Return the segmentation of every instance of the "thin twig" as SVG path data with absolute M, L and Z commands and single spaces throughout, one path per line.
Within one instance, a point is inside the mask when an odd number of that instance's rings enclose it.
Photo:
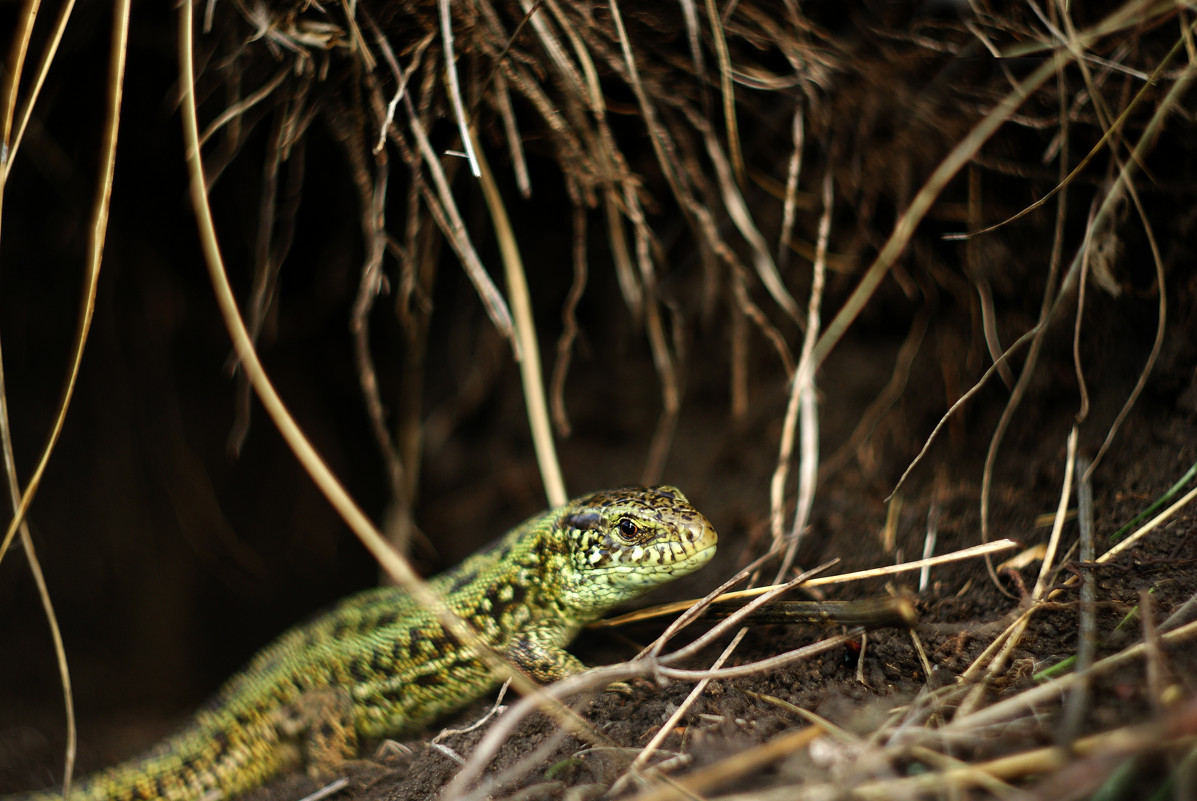
M 777 585 L 767 592 L 762 593 L 747 604 L 740 608 L 689 644 L 666 656 L 660 657 L 659 662 L 663 665 L 670 664 L 687 659 L 700 651 L 727 632 L 744 624 L 747 618 L 758 609 L 796 587 L 808 584 L 811 577 L 821 572 L 835 562 L 828 562 L 804 573 L 789 582 Z
M 554 508 L 567 503 L 568 497 L 553 438 L 553 432 L 546 399 L 535 323 L 527 280 L 515 235 L 506 212 L 501 194 L 494 180 L 484 153 L 478 151 L 476 155 L 477 172 L 495 231 L 504 268 L 517 339 L 522 357 L 519 363 L 526 409 L 537 459 L 549 506 Z
M 990 662 L 983 662 L 992 651 L 988 650 L 971 665 L 964 675 L 969 678 L 976 675 L 981 666 L 985 664 L 985 674 L 982 680 L 975 684 L 957 710 L 957 716 L 967 716 L 981 704 L 991 682 L 1005 669 L 1007 662 L 1026 630 L 1034 613 L 1041 608 L 1038 604 L 1044 597 L 1048 584 L 1048 580 L 1055 566 L 1055 558 L 1070 498 L 1075 465 L 1078 431 L 1075 424 L 1069 435 L 1065 465 L 1065 475 L 1052 532 L 1041 565 L 1040 572 L 1030 598 L 1032 605 L 1009 626 L 998 639 L 1003 643 Z
M 736 778 L 756 773 L 765 766 L 794 753 L 805 747 L 823 734 L 822 730 L 814 725 L 784 734 L 773 740 L 746 750 L 668 784 L 664 784 L 633 797 L 633 801 L 672 801 L 676 799 L 695 799 L 711 790 Z
M 575 203 L 573 209 L 573 279 L 561 309 L 562 331 L 557 341 L 556 356 L 550 381 L 550 402 L 553 421 L 559 436 L 566 439 L 570 436 L 571 428 L 564 398 L 565 383 L 572 360 L 574 343 L 579 333 L 576 311 L 586 288 L 588 278 L 587 243 L 587 211 L 580 203 Z
M 402 98 L 408 113 L 410 127 L 437 191 L 438 206 L 430 203 L 429 207 L 451 246 L 460 258 L 468 276 L 482 300 L 492 323 L 501 335 L 510 342 L 517 360 L 521 357 L 511 313 L 507 303 L 490 278 L 469 238 L 468 231 L 458 210 L 440 161 L 433 149 L 422 124 L 410 99 L 410 94 L 405 94 Z
M 739 131 L 735 111 L 735 100 L 732 67 L 723 24 L 719 17 L 716 0 L 707 0 L 706 4 L 712 40 L 714 44 L 719 69 L 721 93 L 723 102 L 724 121 L 728 140 L 727 149 L 729 153 L 733 172 L 737 184 L 742 187 L 746 185 L 745 168 L 739 140 Z
M 823 212 L 820 218 L 806 328 L 798 368 L 794 377 L 783 429 L 783 438 L 771 488 L 771 518 L 774 528 L 773 548 L 784 553 L 775 581 L 779 581 L 790 571 L 813 507 L 818 474 L 818 437 L 819 433 L 815 376 L 816 368 L 813 359 L 813 352 L 820 330 L 820 316 L 826 272 L 826 260 L 833 200 L 833 184 L 832 171 L 826 170 L 822 190 Z M 801 449 L 798 490 L 794 521 L 788 536 L 784 538 L 780 519 L 784 502 L 785 481 L 793 445 L 793 430 L 796 419 L 801 421 Z
M 1087 473 L 1087 460 L 1082 460 L 1077 488 L 1081 580 L 1076 671 L 1081 677 L 1077 685 L 1071 692 L 1066 704 L 1057 744 L 1067 746 L 1078 738 L 1084 718 L 1088 711 L 1091 696 L 1088 672 L 1094 660 L 1097 642 L 1097 630 L 1096 617 L 1097 594 L 1095 577 L 1090 567 L 1096 555 L 1094 538 L 1093 507 L 1092 489 L 1085 477 Z
M 0 199 L 3 195 L 3 187 L 16 156 L 46 78 L 53 63 L 75 5 L 75 0 L 66 0 L 60 8 L 53 30 L 46 43 L 42 58 L 37 67 L 33 84 L 28 90 L 21 114 L 14 131 L 12 127 L 16 98 L 33 24 L 36 18 L 36 8 L 40 6 L 40 0 L 27 0 L 26 10 L 21 13 L 21 25 L 14 33 L 14 44 L 11 50 L 8 65 L 9 81 L 0 104 L 0 179 Z
M 460 86 L 454 49 L 454 39 L 451 10 L 451 0 L 438 0 L 438 5 L 446 71 L 448 78 L 450 99 L 470 168 L 474 177 L 478 179 L 481 175 L 476 153 L 469 130 L 470 125 L 466 117 Z
M 56 447 L 73 397 L 92 323 L 101 264 L 105 247 L 123 95 L 131 1 L 118 0 L 114 9 L 107 85 L 108 94 L 102 130 L 99 173 L 92 211 L 85 277 L 71 359 L 52 427 L 33 473 L 22 494 L 17 474 L 7 407 L 7 394 L 0 368 L 0 441 L 13 516 L 0 547 L 0 559 L 8 548 L 16 532 L 20 532 L 25 553 L 47 620 L 59 672 L 67 728 L 64 761 L 63 796 L 69 796 L 76 757 L 77 735 L 71 678 L 62 635 L 47 584 L 29 531 L 26 516 L 39 487 L 50 458 Z M 6 109 L 0 145 L 6 146 L 21 63 L 9 64 L 16 67 Z M 10 161 L 6 161 L 0 181 L 0 200 L 3 196 Z M 24 45 L 19 45 L 14 57 L 24 58 Z M 26 31 L 18 34 L 18 42 L 25 38 Z M 31 27 L 34 18 L 31 13 L 28 20 Z
M 1052 54 L 1026 79 L 998 103 L 940 163 L 899 219 L 883 247 L 835 318 L 827 326 L 816 348 L 815 354 L 818 365 L 823 362 L 857 316 L 905 247 L 917 226 L 947 184 L 1022 103 L 1049 77 L 1069 62 L 1062 54 Z M 1090 32 L 1086 41 L 1090 41 L 1096 35 Z
M 784 270 L 788 265 L 791 250 L 789 244 L 792 237 L 797 205 L 796 201 L 803 160 L 802 153 L 805 140 L 805 115 L 803 106 L 797 104 L 795 108 L 791 128 L 792 148 L 788 166 L 784 194 L 782 221 L 777 248 L 776 262 L 779 270 Z
M 1017 542 L 1004 538 L 984 545 L 974 546 L 927 559 L 923 559 L 850 573 L 809 579 L 804 583 L 807 588 L 869 579 L 906 572 L 917 571 L 925 565 L 933 566 L 997 553 L 1019 547 Z M 660 605 L 651 609 L 614 617 L 591 625 L 595 627 L 607 627 L 621 625 L 631 621 L 673 614 L 686 610 L 699 601 L 693 600 Z M 788 585 L 773 585 L 727 593 L 715 598 L 715 602 L 760 595 Z
M 184 0 L 180 8 L 178 33 L 183 124 L 191 197 L 206 263 L 215 295 L 239 361 L 267 413 L 298 460 L 341 517 L 388 574 L 420 604 L 431 611 L 452 636 L 473 647 L 478 657 L 490 667 L 511 674 L 513 683 L 520 692 L 535 693 L 535 684 L 482 642 L 469 624 L 450 610 L 443 600 L 412 568 L 409 562 L 390 545 L 344 488 L 304 434 L 266 375 L 241 318 L 224 266 L 205 188 L 201 151 L 199 147 L 192 54 L 192 0 Z
M 929 559 L 933 556 L 937 542 L 938 530 L 942 509 L 938 501 L 934 500 L 928 510 L 923 552 L 923 559 Z M 918 589 L 920 593 L 924 592 L 929 583 L 931 566 L 926 564 L 919 572 Z
M 682 718 L 705 692 L 710 680 L 704 678 L 695 684 L 688 695 L 661 726 L 636 757 L 629 769 L 612 785 L 611 793 L 616 794 L 629 781 L 633 771 L 637 771 L 644 768 L 648 761 L 659 748 L 661 744 L 672 732 Z M 747 633 L 748 628 L 741 628 L 712 665 L 712 669 L 719 669 L 732 654 Z

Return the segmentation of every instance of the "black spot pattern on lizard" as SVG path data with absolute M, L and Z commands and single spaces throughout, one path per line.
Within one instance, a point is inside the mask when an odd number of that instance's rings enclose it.
M 380 654 L 377 651 L 371 658 L 368 664 L 363 659 L 355 659 L 349 663 L 349 673 L 354 682 L 360 684 L 368 681 L 384 669 L 385 662 L 379 659 Z
M 477 570 L 464 572 L 455 578 L 449 589 L 450 593 L 458 593 L 472 585 L 478 578 Z
M 425 647 L 433 647 L 431 643 L 426 642 L 418 628 L 410 628 L 407 634 L 407 641 L 397 640 L 392 644 L 390 651 L 391 660 L 397 664 L 401 664 L 412 658 L 418 657 Z
M 411 694 L 411 690 L 410 686 L 403 684 L 383 686 L 377 690 L 371 702 L 382 706 L 403 707 L 410 701 Z
M 286 633 L 252 659 L 247 669 L 231 679 L 186 733 L 166 741 L 142 762 L 133 762 L 104 773 L 76 788 L 80 801 L 200 801 L 205 798 L 229 799 L 293 765 L 308 739 L 327 739 L 329 719 L 296 717 L 293 712 L 310 690 L 343 689 L 352 705 L 357 737 L 403 736 L 478 697 L 502 677 L 479 655 L 483 647 L 511 656 L 522 642 L 530 648 L 528 666 L 542 682 L 578 669 L 579 662 L 562 650 L 579 628 L 621 602 L 704 565 L 714 551 L 715 533 L 677 489 L 632 487 L 586 496 L 527 520 L 460 565 L 429 582 L 453 611 L 478 632 L 481 641 L 464 644 L 448 633 L 434 615 L 398 588 L 378 588 L 352 596 Z M 299 730 L 286 732 L 288 722 Z
M 389 609 L 379 613 L 372 621 L 374 628 L 383 628 L 393 626 L 399 619 L 399 611 Z

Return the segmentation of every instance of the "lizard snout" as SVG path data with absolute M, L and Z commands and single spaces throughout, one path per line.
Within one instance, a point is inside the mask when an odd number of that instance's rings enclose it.
M 688 521 L 686 525 L 687 536 L 695 551 L 700 551 L 716 546 L 718 538 L 715 529 L 705 518 L 700 516 L 697 520 Z

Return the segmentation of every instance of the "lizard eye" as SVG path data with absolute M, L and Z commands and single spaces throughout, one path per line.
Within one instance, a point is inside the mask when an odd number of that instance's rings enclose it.
M 619 531 L 622 538 L 630 541 L 634 540 L 639 532 L 638 526 L 629 518 L 622 518 L 619 522 Z

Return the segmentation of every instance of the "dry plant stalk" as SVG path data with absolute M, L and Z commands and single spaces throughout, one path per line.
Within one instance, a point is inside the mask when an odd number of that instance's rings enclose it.
M 814 370 L 826 358 L 910 242 L 915 229 L 949 181 L 978 154 L 983 144 L 1013 116 L 1020 105 L 1054 75 L 1061 87 L 1061 70 L 1079 62 L 1091 94 L 1097 96 L 1097 83 L 1079 57 L 1096 39 L 1130 23 L 1132 3 L 1088 30 L 1077 32 L 1065 16 L 1063 29 L 1054 29 L 1065 48 L 1052 51 L 1029 77 L 1014 86 L 939 165 L 913 199 L 845 305 L 826 329 L 820 329 L 819 318 L 830 228 L 831 171 L 824 174 L 825 195 L 802 353 L 794 369 L 784 337 L 773 320 L 752 301 L 749 282 L 757 282 L 782 313 L 798 321 L 798 308 L 778 270 L 788 257 L 787 243 L 792 228 L 805 133 L 801 106 L 793 113 L 793 151 L 785 189 L 781 243 L 775 259 L 743 195 L 745 176 L 736 112 L 725 18 L 720 20 L 713 3 L 707 3 L 709 31 L 715 51 L 727 141 L 721 143 L 697 109 L 659 96 L 631 37 L 621 4 L 611 4 L 614 37 L 605 42 L 570 24 L 569 4 L 546 3 L 538 7 L 526 2 L 524 23 L 550 55 L 549 68 L 579 93 L 556 114 L 536 80 L 514 60 L 497 59 L 493 73 L 498 107 L 522 194 L 531 191 L 517 130 L 510 94 L 522 95 L 557 125 L 562 151 L 581 158 L 569 177 L 575 208 L 575 281 L 564 311 L 568 329 L 561 339 L 553 382 L 554 415 L 559 431 L 568 429 L 564 398 L 565 371 L 576 332 L 572 316 L 585 286 L 586 268 L 582 243 L 586 228 L 583 198 L 599 196 L 607 217 L 607 231 L 621 288 L 632 315 L 642 323 L 661 382 L 662 409 L 643 475 L 652 482 L 661 474 L 680 410 L 683 349 L 674 318 L 673 330 L 659 295 L 663 266 L 655 237 L 648 224 L 631 176 L 607 126 L 595 63 L 617 72 L 633 93 L 664 180 L 716 262 L 726 265 L 735 306 L 733 320 L 751 321 L 774 345 L 787 371 L 792 371 L 792 396 L 771 496 L 775 549 L 781 544 L 786 476 L 798 419 L 801 413 L 804 447 L 817 441 L 814 394 Z M 1084 288 L 1089 252 L 1084 248 L 1059 284 L 1050 276 L 1042 298 L 1038 322 L 1003 351 L 996 335 L 992 298 L 978 279 L 985 338 L 994 365 L 945 415 L 941 425 L 996 373 L 1013 382 L 1008 360 L 1026 346 L 1031 351 L 1014 386 L 1013 394 L 991 441 L 982 481 L 981 518 L 983 544 L 989 540 L 989 490 L 1000 443 L 1032 376 L 1048 323 L 1064 309 L 1063 299 L 1071 282 Z M 481 264 L 465 231 L 437 155 L 426 135 L 431 116 L 417 109 L 409 94 L 401 97 L 408 113 L 408 131 L 401 134 L 394 128 L 390 112 L 380 130 L 402 151 L 410 137 L 416 144 L 408 160 L 430 176 L 437 194 L 425 189 L 422 199 L 468 267 L 483 296 L 492 291 L 481 287 Z M 449 103 L 472 169 L 485 172 L 485 156 L 469 131 L 478 107 L 466 112 L 454 49 L 454 26 L 449 2 L 438 2 L 443 58 L 449 66 Z M 661 657 L 663 642 L 677 629 L 672 628 L 640 661 L 550 691 L 553 697 L 628 675 L 687 676 L 704 682 L 715 676 L 743 675 L 719 668 L 708 671 L 676 671 L 669 664 L 692 648 Z M 877 398 L 874 411 L 863 419 L 852 442 L 860 442 L 900 394 L 928 323 L 922 316 L 913 325 L 897 361 L 889 389 Z M 1076 429 L 1070 438 L 1067 478 L 1047 555 L 1032 595 L 1042 600 L 1048 592 L 1076 450 Z M 498 734 L 541 703 L 530 699 L 508 715 L 459 776 L 449 792 L 463 791 L 502 737 Z M 791 539 L 801 531 L 813 505 L 819 456 L 810 450 L 802 455 L 799 497 Z M 1069 171 L 1062 157 L 1060 185 L 1046 199 L 1058 195 L 1057 235 L 1053 244 L 1052 270 L 1059 270 L 1063 245 L 1061 232 L 1068 183 L 1103 144 L 1098 144 L 1081 165 Z M 483 181 L 508 261 L 509 277 L 519 261 L 515 240 L 501 220 L 504 212 L 491 177 Z M 535 369 L 526 380 L 529 416 L 540 440 L 548 442 L 548 415 L 545 403 L 536 401 L 541 381 Z M 1106 445 L 1137 395 L 1158 352 L 1164 322 L 1161 260 L 1156 252 L 1161 307 L 1154 349 L 1124 410 L 1110 430 Z M 698 16 L 691 2 L 682 3 L 695 71 L 703 72 Z M 1000 670 L 1030 618 L 1029 612 L 992 645 L 1004 654 L 990 664 L 991 675 Z M 716 225 L 717 213 L 725 214 L 749 253 L 753 270 L 747 269 Z M 733 365 L 733 407 L 742 411 L 746 403 L 746 372 Z M 542 458 L 542 473 L 554 503 L 564 497 L 553 468 Z M 1117 120 L 1106 118 L 1105 145 L 1120 143 L 1120 125 L 1130 112 L 1128 107 Z M 980 217 L 975 172 L 970 175 L 970 225 L 977 230 Z M 977 693 L 960 708 L 958 719 L 968 720 L 981 711 L 969 714 L 982 697 Z M 578 112 L 595 115 L 596 128 L 584 133 L 577 127 Z M 496 34 L 503 31 L 497 15 L 489 9 L 480 17 Z M 690 135 L 707 161 L 701 165 L 685 147 Z M 950 555 L 897 567 L 911 570 L 945 561 Z M 654 742 L 636 758 L 630 776 L 645 765 Z M 1135 199 L 1134 187 L 1127 180 L 1115 188 Z M 746 341 L 743 327 L 732 344 L 741 353 Z M 1137 142 L 1133 169 L 1149 136 L 1145 135 Z M 782 574 L 793 560 L 793 539 L 782 566 Z M 713 173 L 712 181 L 691 171 L 692 167 Z M 534 344 L 523 334 L 525 360 Z M 721 201 L 720 213 L 708 206 L 711 197 Z M 530 312 L 516 310 L 515 317 L 530 322 Z M 1068 116 L 1063 109 L 1059 124 L 1066 131 Z M 491 313 L 503 300 L 492 294 Z M 1182 79 L 1172 85 L 1178 93 L 1187 83 Z M 679 128 L 679 119 L 691 125 L 688 133 Z M 403 84 L 416 69 L 416 63 L 402 78 Z M 718 632 L 729 631 L 732 624 L 720 624 Z M 1076 334 L 1079 341 L 1081 316 L 1078 312 Z M 966 765 L 944 770 L 972 771 Z M 514 33 L 506 46 L 517 47 Z M 928 446 L 939 430 L 938 425 L 927 441 Z M 1067 135 L 1061 151 L 1067 156 Z M 763 670 L 767 660 L 751 669 Z M 631 242 L 624 223 L 631 226 Z M 601 146 L 587 150 L 592 141 Z
M 971 547 L 929 558 L 839 575 L 813 577 L 803 581 L 802 586 L 809 588 L 870 579 L 907 572 L 919 571 L 924 568 L 992 554 L 1018 547 L 1018 543 L 1011 540 L 1000 540 L 984 545 Z M 700 601 L 692 600 L 666 604 L 598 621 L 590 625 L 591 628 L 600 628 L 620 625 L 649 618 L 673 614 L 695 608 L 704 608 L 711 601 L 720 602 L 742 598 L 760 596 L 796 586 L 793 581 L 785 584 L 778 584 L 731 592 L 724 591 L 739 578 L 747 575 L 747 568 L 723 586 Z
M 93 204 L 84 283 L 73 350 L 52 427 L 33 472 L 22 492 L 13 451 L 6 389 L 0 365 L 0 443 L 13 515 L 0 542 L 0 560 L 18 532 L 47 620 L 61 682 L 66 722 L 63 789 L 69 794 L 78 743 L 70 672 L 59 624 L 26 519 L 27 514 L 61 434 L 73 398 L 94 313 L 96 294 L 108 227 L 126 63 L 130 8 L 130 0 L 118 0 L 114 9 L 108 77 L 108 102 L 101 130 L 99 177 Z M 70 2 L 63 6 L 28 97 L 14 138 L 12 124 L 23 66 L 35 18 L 36 2 L 30 2 L 18 31 L 8 67 L 9 81 L 4 90 L 0 129 L 0 219 L 8 179 L 19 143 L 74 6 Z
M 513 684 L 524 694 L 537 693 L 535 684 L 494 652 L 481 643 L 470 625 L 453 613 L 412 568 L 409 562 L 389 545 L 324 462 L 293 418 L 264 371 L 239 312 L 225 271 L 207 198 L 197 126 L 192 59 L 192 7 L 186 1 L 179 14 L 180 73 L 183 90 L 183 116 L 193 205 L 201 236 L 201 242 L 213 287 L 240 362 L 250 382 L 274 424 L 316 484 L 369 551 L 394 580 L 422 604 L 435 613 L 445 628 L 462 642 L 470 643 L 485 662 L 511 672 Z M 559 705 L 554 712 L 572 720 L 570 711 Z

